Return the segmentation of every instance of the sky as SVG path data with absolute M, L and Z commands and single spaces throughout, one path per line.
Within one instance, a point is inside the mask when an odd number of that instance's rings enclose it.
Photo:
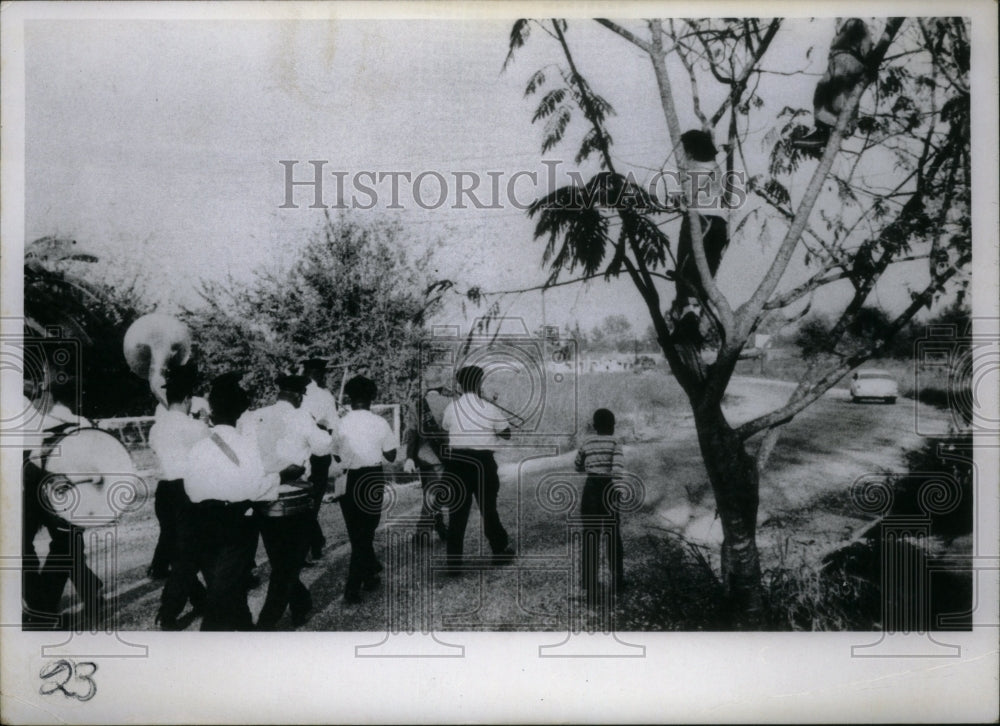
M 463 289 L 508 290 L 540 284 L 548 274 L 540 267 L 543 242 L 532 239 L 534 225 L 525 212 L 506 203 L 499 209 L 453 209 L 455 172 L 498 175 L 505 187 L 517 172 L 542 172 L 538 188 L 522 176 L 514 191 L 526 202 L 544 190 L 545 160 L 570 170 L 582 125 L 571 125 L 566 143 L 542 156 L 542 128 L 530 121 L 538 97 L 524 98 L 524 85 L 535 70 L 560 60 L 557 44 L 538 30 L 504 71 L 511 21 L 293 20 L 39 20 L 26 23 L 26 240 L 54 234 L 73 237 L 117 270 L 142 275 L 164 311 L 195 303 L 199 279 L 247 278 L 254 269 L 283 264 L 321 220 L 308 189 L 295 189 L 296 209 L 285 208 L 285 160 L 295 160 L 296 180 L 311 177 L 308 160 L 325 160 L 324 171 L 381 172 L 440 173 L 449 180 L 449 199 L 437 210 L 417 209 L 404 186 L 402 209 L 388 209 L 387 185 L 379 183 L 379 205 L 351 214 L 399 219 L 415 252 L 436 245 L 434 270 Z M 648 60 L 629 44 L 592 22 L 573 21 L 567 34 L 582 71 L 618 111 L 609 122 L 616 163 L 643 181 L 664 164 L 670 169 L 668 136 Z M 833 21 L 787 20 L 764 67 L 804 74 L 764 76 L 760 89 L 768 113 L 787 105 L 808 107 L 816 79 L 823 69 Z M 650 323 L 639 295 L 625 279 L 548 290 L 545 294 L 546 323 L 590 328 L 611 313 L 625 314 L 640 332 Z M 783 227 L 773 225 L 734 241 L 719 273 L 719 285 L 735 304 L 749 296 L 777 247 Z M 877 297 L 892 309 L 908 299 L 905 288 L 926 278 L 923 266 L 904 267 L 877 290 Z M 524 317 L 529 328 L 541 322 L 541 292 L 505 298 L 506 314 Z M 751 129 L 747 147 L 751 174 L 764 170 L 766 124 Z M 671 66 L 683 126 L 696 124 L 682 67 Z M 443 311 L 440 322 L 467 324 L 475 308 L 463 315 L 455 304 Z M 816 309 L 832 309 L 845 295 L 842 287 L 820 297 Z M 721 99 L 717 90 L 702 84 L 702 105 L 711 111 Z M 788 285 L 804 272 L 797 262 L 785 274 Z M 438 189 L 431 175 L 422 189 L 431 200 Z M 333 204 L 333 191 L 326 185 L 324 199 Z M 663 300 L 673 297 L 666 282 Z

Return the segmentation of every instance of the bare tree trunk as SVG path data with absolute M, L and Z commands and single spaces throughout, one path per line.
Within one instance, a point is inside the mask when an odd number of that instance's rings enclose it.
M 743 443 L 726 420 L 718 402 L 694 406 L 696 428 L 700 447 L 714 495 L 724 537 L 721 553 L 721 567 L 724 592 L 735 629 L 758 629 L 763 621 L 763 597 L 759 556 L 756 541 L 756 529 L 759 499 L 759 477 L 755 459 L 746 450 Z

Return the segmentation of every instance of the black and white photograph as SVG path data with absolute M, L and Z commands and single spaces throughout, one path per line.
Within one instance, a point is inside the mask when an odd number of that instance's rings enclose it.
M 107 3 L 3 4 L 2 399 L 2 720 L 11 723 L 938 721 L 997 721 L 999 376 L 996 4 L 929 4 Z

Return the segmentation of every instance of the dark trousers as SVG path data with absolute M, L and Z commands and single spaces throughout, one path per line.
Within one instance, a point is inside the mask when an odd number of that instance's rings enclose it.
M 310 467 L 311 471 L 310 480 L 313 486 L 311 494 L 313 507 L 312 513 L 306 526 L 308 533 L 307 541 L 309 549 L 314 553 L 317 557 L 327 542 L 318 519 L 318 515 L 322 502 L 322 498 L 327 489 L 328 477 L 332 459 L 331 455 L 310 457 Z
M 249 502 L 230 503 L 210 501 L 194 504 L 196 526 L 201 533 L 202 551 L 202 569 L 207 579 L 207 593 L 201 631 L 228 631 L 252 629 L 252 619 L 246 598 L 246 582 L 247 562 L 252 558 L 257 539 L 257 532 L 253 517 L 243 515 L 251 507 Z
M 436 502 L 435 487 L 440 485 L 443 477 L 444 467 L 442 463 L 432 464 L 419 463 L 419 474 L 421 479 L 422 497 L 422 502 L 420 518 L 417 527 L 429 529 L 439 523 L 443 523 L 443 514 Z
M 289 606 L 294 618 L 304 616 L 312 607 L 310 592 L 300 580 L 300 573 L 309 545 L 308 523 L 314 520 L 309 513 L 283 517 L 271 517 L 257 514 L 257 524 L 270 564 L 271 571 L 266 598 L 258 619 L 257 627 L 261 630 L 272 630 Z
M 182 478 L 172 480 L 160 480 L 157 485 L 154 502 L 154 509 L 159 525 L 160 531 L 150 568 L 154 577 L 167 577 L 179 534 L 177 529 L 187 497 L 184 491 Z
M 381 466 L 348 470 L 345 493 L 339 500 L 351 546 L 350 564 L 345 589 L 346 593 L 357 594 L 363 582 L 377 575 L 382 569 L 374 550 L 374 535 L 381 518 L 384 484 L 384 476 Z
M 611 493 L 612 479 L 608 476 L 589 475 L 586 480 L 581 498 L 582 538 L 582 587 L 593 595 L 597 589 L 601 549 L 601 542 L 604 541 L 610 573 L 615 586 L 620 586 L 623 582 L 623 550 L 618 511 L 611 505 Z
M 501 523 L 497 509 L 497 502 L 500 485 L 496 461 L 491 450 L 453 449 L 446 455 L 445 466 L 455 491 L 453 496 L 454 506 L 450 508 L 447 547 L 448 558 L 456 558 L 462 555 L 464 547 L 464 538 L 473 498 L 477 500 L 482 520 L 483 530 L 493 553 L 501 553 L 509 543 L 508 534 Z
M 677 293 L 674 304 L 679 311 L 693 298 L 698 301 L 705 300 L 704 287 L 701 282 L 693 253 L 692 233 L 688 214 L 684 214 L 682 222 L 676 264 L 675 280 Z M 723 217 L 712 215 L 697 215 L 701 223 L 703 245 L 710 273 L 714 278 L 728 243 L 727 223 Z
M 194 608 L 199 608 L 204 604 L 206 597 L 206 590 L 198 578 L 198 573 L 201 567 L 202 544 L 196 508 L 190 501 L 183 489 L 182 479 L 177 481 L 181 484 L 180 495 L 176 503 L 170 510 L 173 517 L 168 530 L 173 532 L 169 574 L 161 596 L 160 617 L 162 621 L 167 622 L 178 617 L 189 600 Z M 164 531 L 161 524 L 161 540 Z
M 61 600 L 67 580 L 71 581 L 86 610 L 90 610 L 103 603 L 103 583 L 86 563 L 84 544 L 84 530 L 65 522 L 46 510 L 40 500 L 40 489 L 44 471 L 26 460 L 23 472 L 22 582 L 23 604 L 23 626 L 31 628 L 49 628 L 58 625 Z M 45 562 L 41 563 L 34 546 L 34 538 L 43 526 L 48 530 L 51 540 Z

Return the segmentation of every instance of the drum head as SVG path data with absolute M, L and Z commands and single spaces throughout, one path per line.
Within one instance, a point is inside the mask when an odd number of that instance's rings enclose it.
M 53 448 L 44 461 L 44 475 L 41 491 L 43 503 L 48 510 L 69 523 L 83 527 L 112 525 L 122 513 L 142 503 L 145 486 L 135 467 L 127 450 L 113 434 L 94 428 L 84 428 L 62 434 L 53 443 Z

